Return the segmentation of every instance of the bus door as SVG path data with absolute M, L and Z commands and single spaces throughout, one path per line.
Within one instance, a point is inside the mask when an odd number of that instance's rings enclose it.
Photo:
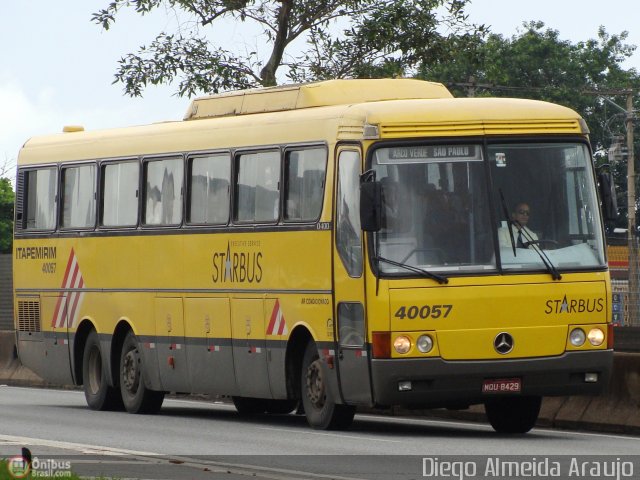
M 363 272 L 363 263 L 362 233 L 359 216 L 359 190 L 361 167 L 361 159 L 359 150 L 345 147 L 339 150 L 335 221 L 334 281 L 335 297 L 334 326 L 337 343 L 337 365 L 342 398 L 345 402 L 357 404 L 370 404 L 372 400 L 369 366 L 369 351 L 366 340 L 366 318 L 364 309 L 365 291 Z
M 271 394 L 268 370 L 266 342 L 264 335 L 265 329 L 264 299 L 231 298 L 231 304 L 233 359 L 236 379 L 239 396 L 246 397 L 270 398 Z
M 180 392 L 191 392 L 189 381 L 183 312 L 183 298 L 157 297 L 155 301 L 154 315 L 156 328 L 158 364 L 162 386 L 165 391 Z

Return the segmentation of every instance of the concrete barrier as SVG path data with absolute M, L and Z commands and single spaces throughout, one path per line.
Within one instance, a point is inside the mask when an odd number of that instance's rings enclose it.
M 15 332 L 11 331 L 0 331 L 0 384 L 16 386 L 48 386 L 45 381 L 30 370 L 22 365 L 16 355 L 15 338 Z
M 0 369 L 5 368 L 10 363 L 16 360 L 15 343 L 15 333 L 12 331 L 0 331 Z
M 632 353 L 616 352 L 614 356 L 614 370 L 607 391 L 602 395 L 594 397 L 549 397 L 544 399 L 537 426 L 566 429 L 573 429 L 636 434 L 640 433 L 640 353 Z M 20 386 L 53 386 L 43 380 L 21 364 L 15 355 L 15 339 L 14 332 L 0 331 L 0 384 Z M 402 416 L 420 416 L 478 421 L 486 421 L 483 406 L 477 405 L 465 410 L 450 411 L 442 409 L 432 410 L 409 410 L 397 407 L 388 410 L 362 409 L 364 411 Z

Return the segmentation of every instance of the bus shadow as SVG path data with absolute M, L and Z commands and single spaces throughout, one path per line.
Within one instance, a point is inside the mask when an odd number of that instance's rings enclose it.
M 545 441 L 552 438 L 558 441 L 559 437 L 550 435 L 543 431 L 537 430 L 532 433 L 517 435 L 509 435 L 499 434 L 495 432 L 485 424 L 469 422 L 450 422 L 440 419 L 408 417 L 383 417 L 364 414 L 358 414 L 348 430 L 333 432 L 338 435 L 342 432 L 348 435 L 360 434 L 365 435 L 375 435 L 391 439 L 396 438 L 417 437 L 450 437 L 474 439 L 523 439 L 541 441 Z M 173 405 L 163 406 L 157 417 L 171 417 L 177 419 L 194 420 L 199 421 L 208 420 L 220 422 L 250 425 L 272 428 L 284 428 L 306 430 L 311 428 L 308 424 L 303 414 L 273 414 L 241 415 L 233 409 L 203 402 L 202 406 L 196 407 Z M 56 408 L 88 411 L 86 407 L 74 405 L 57 405 Z M 107 414 L 130 415 L 124 412 L 110 412 L 94 412 L 94 414 Z
M 481 423 L 466 422 L 462 423 L 438 419 L 407 417 L 397 417 L 381 418 L 360 413 L 346 432 L 350 434 L 373 434 L 389 438 L 398 437 L 450 436 L 461 438 L 469 438 L 514 439 L 521 438 L 545 440 L 551 438 L 557 438 L 538 430 L 533 433 L 518 435 L 505 435 L 494 432 L 488 425 Z M 162 408 L 160 415 L 196 419 L 208 419 L 229 422 L 239 422 L 273 428 L 291 428 L 310 429 L 304 414 L 278 414 L 240 415 L 234 409 L 206 408 L 196 408 L 177 406 L 167 406 Z M 415 423 L 407 423 L 408 418 Z

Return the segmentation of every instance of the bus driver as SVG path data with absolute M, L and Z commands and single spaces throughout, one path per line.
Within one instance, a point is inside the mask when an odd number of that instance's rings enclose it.
M 528 248 L 539 240 L 536 233 L 526 226 L 531 216 L 531 209 L 527 203 L 522 202 L 517 204 L 511 214 L 511 219 L 513 238 L 516 248 Z M 510 232 L 508 227 L 503 227 L 498 230 L 499 243 L 501 248 L 512 248 Z

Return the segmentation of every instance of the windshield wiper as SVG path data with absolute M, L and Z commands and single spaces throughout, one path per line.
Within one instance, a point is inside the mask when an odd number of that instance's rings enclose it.
M 509 214 L 503 194 L 502 189 L 499 189 L 499 192 L 504 218 L 507 224 L 510 239 L 514 256 L 516 258 L 516 246 L 514 238 L 512 223 Z
M 526 242 L 523 242 L 524 246 L 528 249 L 536 252 L 551 275 L 553 280 L 561 280 L 562 276 L 557 269 L 553 264 L 544 251 L 537 246 L 538 243 L 520 223 L 516 221 L 513 221 L 519 229 L 523 236 L 526 240 Z
M 441 284 L 448 284 L 449 281 L 447 277 L 433 273 L 423 269 L 402 263 L 394 261 L 378 255 L 375 258 L 377 261 L 382 262 L 408 270 L 434 280 Z

